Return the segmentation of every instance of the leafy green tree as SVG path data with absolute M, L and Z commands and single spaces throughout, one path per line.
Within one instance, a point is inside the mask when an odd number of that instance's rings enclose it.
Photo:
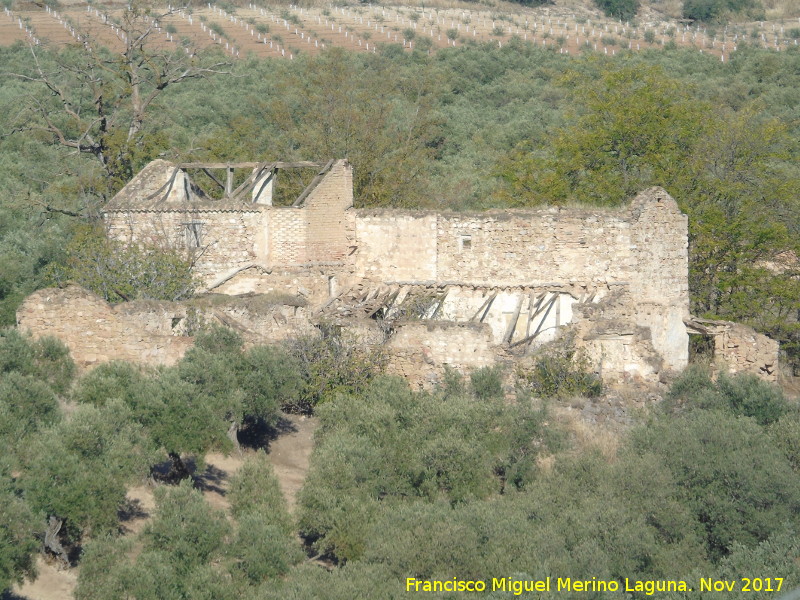
M 211 410 L 229 426 L 228 437 L 238 447 L 237 435 L 243 424 L 258 427 L 273 427 L 279 418 L 281 406 L 296 406 L 304 383 L 301 376 L 301 366 L 297 360 L 276 347 L 264 346 L 254 347 L 242 352 L 242 338 L 232 330 L 220 327 L 216 327 L 197 336 L 195 348 L 190 349 L 176 368 L 181 379 L 192 384 L 208 399 Z
M 759 0 L 684 0 L 682 11 L 684 17 L 687 18 L 707 22 L 723 17 L 727 14 L 732 13 L 742 13 L 755 19 L 764 18 L 764 8 Z
M 676 409 L 726 410 L 737 416 L 753 417 L 761 426 L 773 424 L 790 410 L 790 406 L 779 387 L 768 383 L 753 375 L 741 374 L 732 377 L 721 373 L 716 381 L 712 381 L 710 373 L 701 367 L 691 366 L 672 384 L 667 399 L 667 407 Z
M 56 397 L 51 388 L 43 382 L 32 377 L 13 372 L 4 376 L 0 383 L 0 443 L 6 444 L 11 454 L 25 451 L 25 440 L 38 430 L 56 424 L 61 418 L 61 411 Z
M 231 512 L 237 519 L 238 527 L 231 551 L 237 558 L 235 570 L 241 572 L 252 585 L 287 573 L 292 565 L 299 563 L 303 557 L 294 532 L 294 522 L 288 512 L 286 502 L 272 467 L 265 453 L 259 452 L 255 457 L 248 459 L 231 479 L 228 496 L 231 503 Z
M 574 124 L 557 132 L 552 141 L 552 153 L 547 157 L 539 157 L 521 147 L 500 167 L 499 174 L 508 187 L 505 193 L 513 197 L 513 204 L 558 203 L 573 199 L 593 204 L 612 205 L 620 204 L 650 185 L 671 180 L 675 171 L 686 159 L 693 141 L 702 129 L 702 106 L 687 91 L 682 82 L 666 77 L 660 67 L 623 65 L 602 70 L 590 86 L 586 84 L 586 72 L 572 71 L 561 82 L 572 87 L 576 102 L 583 109 Z
M 734 541 L 749 546 L 763 541 L 789 523 L 796 523 L 799 512 L 800 485 L 786 457 L 774 446 L 765 444 L 764 430 L 751 418 L 733 416 L 729 412 L 696 410 L 674 419 L 669 419 L 637 432 L 632 441 L 632 448 L 641 454 L 650 453 L 659 456 L 685 494 L 684 501 L 705 529 L 706 543 L 711 557 L 719 558 L 731 553 Z
M 498 194 L 501 201 L 514 206 L 573 200 L 598 205 L 618 205 L 650 185 L 663 185 L 677 200 L 690 219 L 690 286 L 693 314 L 742 321 L 781 340 L 793 364 L 800 342 L 797 266 L 790 261 L 784 268 L 779 257 L 796 254 L 796 200 L 790 189 L 795 189 L 800 179 L 790 163 L 792 145 L 785 126 L 777 120 L 762 117 L 760 104 L 745 104 L 736 111 L 712 108 L 708 102 L 698 99 L 683 82 L 666 76 L 661 68 L 639 64 L 608 67 L 589 60 L 580 69 L 566 76 L 561 83 L 574 86 L 573 95 L 581 112 L 572 124 L 553 133 L 550 152 L 541 152 L 524 143 L 498 163 L 497 173 L 505 185 Z M 585 83 L 590 72 L 597 75 L 590 86 Z
M 278 99 L 268 108 L 270 119 L 291 135 L 284 145 L 291 152 L 302 147 L 304 155 L 318 158 L 339 157 L 347 158 L 354 165 L 354 192 L 356 204 L 372 206 L 419 204 L 424 198 L 424 166 L 434 152 L 430 142 L 437 137 L 438 123 L 432 108 L 440 84 L 426 69 L 417 69 L 413 76 L 382 56 L 348 54 L 337 47 L 317 56 L 310 57 L 298 64 L 289 81 L 293 94 Z
M 227 496 L 231 504 L 231 513 L 237 518 L 249 513 L 263 513 L 271 518 L 271 524 L 275 525 L 286 533 L 290 533 L 293 528 L 292 520 L 288 512 L 285 499 L 281 491 L 279 483 L 271 464 L 263 451 L 259 451 L 255 456 L 248 459 L 230 480 L 230 487 Z
M 337 327 L 321 327 L 321 336 L 308 336 L 296 339 L 289 345 L 289 352 L 299 363 L 304 382 L 297 403 L 290 408 L 300 411 L 309 411 L 314 407 L 329 400 L 339 393 L 348 393 L 361 394 L 375 377 L 381 373 L 386 363 L 386 358 L 380 347 L 368 347 Z
M 49 428 L 40 430 L 30 442 L 22 459 L 20 485 L 32 507 L 43 515 L 50 516 L 65 524 L 65 530 L 72 541 L 89 532 L 96 534 L 115 530 L 118 525 L 117 511 L 124 498 L 128 484 L 146 475 L 154 457 L 150 441 L 132 420 L 130 411 L 122 402 L 112 401 L 102 408 L 79 406 L 69 418 Z
M 143 533 L 145 549 L 169 553 L 171 561 L 182 572 L 187 572 L 197 565 L 207 562 L 210 558 L 223 550 L 224 539 L 230 532 L 230 526 L 222 513 L 211 508 L 205 501 L 201 493 L 193 489 L 188 481 L 174 488 L 166 487 L 156 488 L 157 514 L 153 521 L 146 527 Z
M 35 340 L 21 333 L 15 329 L 0 329 L 0 374 L 15 373 L 31 377 L 45 384 L 56 394 L 64 394 L 70 385 L 77 369 L 70 357 L 68 348 L 58 339 L 51 337 L 43 337 Z
M 235 598 L 235 588 L 220 570 L 215 570 L 210 563 L 222 561 L 225 551 L 225 543 L 232 529 L 222 512 L 214 509 L 205 501 L 201 493 L 185 481 L 181 486 L 156 488 L 156 513 L 153 519 L 135 540 L 120 538 L 97 538 L 86 545 L 75 596 L 79 600 L 112 600 L 122 597 L 134 597 L 142 600 L 198 598 L 217 598 L 223 600 Z M 131 559 L 131 550 L 134 543 L 140 544 L 141 550 Z
M 294 536 L 288 534 L 274 523 L 267 513 L 251 512 L 244 515 L 239 519 L 238 528 L 230 550 L 237 560 L 234 569 L 242 574 L 250 583 L 255 584 L 284 575 L 290 570 L 291 566 L 302 561 L 304 556 Z
M 319 552 L 334 552 L 337 557 L 352 560 L 361 555 L 371 527 L 385 506 L 394 506 L 404 498 L 432 500 L 440 497 L 451 503 L 464 503 L 476 498 L 484 498 L 505 488 L 522 487 L 528 482 L 540 450 L 556 446 L 554 436 L 542 428 L 543 414 L 524 406 L 508 407 L 502 398 L 490 397 L 479 401 L 469 396 L 448 396 L 435 398 L 410 392 L 405 383 L 391 378 L 379 378 L 374 381 L 362 396 L 341 396 L 319 407 L 321 430 L 314 462 L 300 496 L 300 528 L 314 540 Z
M 173 464 L 166 479 L 184 479 L 189 473 L 181 455 L 187 453 L 202 456 L 212 448 L 228 449 L 239 446 L 238 433 L 243 424 L 257 428 L 275 426 L 282 405 L 295 402 L 302 384 L 299 366 L 289 355 L 274 347 L 254 347 L 243 353 L 241 337 L 230 329 L 218 327 L 198 334 L 195 345 L 175 367 L 147 372 L 127 363 L 112 362 L 101 365 L 83 377 L 76 386 L 73 396 L 76 401 L 102 407 L 112 400 L 124 403 L 134 421 L 140 425 L 157 446 L 166 452 Z
M 0 504 L 3 508 L 0 512 L 0 593 L 6 590 L 14 583 L 21 583 L 24 577 L 35 575 L 34 556 L 40 545 L 37 541 L 34 534 L 37 528 L 33 512 L 23 498 L 21 498 L 11 476 L 0 463 Z M 0 441 L 0 449 L 4 442 Z

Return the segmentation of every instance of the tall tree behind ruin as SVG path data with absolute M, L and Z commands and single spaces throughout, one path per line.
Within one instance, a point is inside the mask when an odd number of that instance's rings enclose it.
M 283 84 L 286 93 L 266 109 L 268 118 L 287 133 L 281 143 L 287 153 L 300 152 L 302 158 L 346 158 L 354 165 L 354 190 L 357 204 L 371 206 L 399 206 L 418 205 L 426 200 L 425 176 L 431 172 L 431 163 L 441 136 L 441 123 L 433 111 L 440 83 L 435 80 L 431 69 L 404 68 L 381 56 L 362 57 L 348 54 L 340 49 L 333 49 L 298 65 Z
M 73 152 L 92 156 L 101 168 L 94 192 L 104 200 L 124 185 L 142 165 L 163 150 L 167 142 L 150 124 L 161 94 L 169 87 L 214 73 L 227 72 L 227 63 L 207 54 L 199 55 L 184 47 L 168 48 L 156 43 L 160 20 L 175 13 L 178 9 L 158 11 L 146 0 L 136 0 L 126 6 L 113 28 L 121 46 L 119 53 L 108 49 L 89 31 L 80 32 L 81 46 L 68 48 L 53 54 L 38 53 L 32 46 L 29 69 L 11 75 L 34 84 L 25 104 L 13 123 L 13 131 L 18 133 L 43 132 L 53 143 Z M 70 207 L 45 205 L 46 210 L 81 214 Z

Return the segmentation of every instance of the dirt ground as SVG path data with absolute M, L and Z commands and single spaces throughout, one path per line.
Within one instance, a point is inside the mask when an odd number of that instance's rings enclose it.
M 314 435 L 318 422 L 315 418 L 293 415 L 285 415 L 278 428 L 276 436 L 269 443 L 268 454 L 290 509 L 294 509 L 298 492 L 302 486 L 308 470 Z M 13 588 L 12 592 L 4 596 L 0 594 L 1 600 L 70 600 L 77 582 L 79 567 L 63 570 L 39 558 L 37 562 L 38 576 L 35 580 Z M 241 454 L 225 455 L 213 452 L 206 456 L 206 469 L 200 474 L 195 474 L 196 485 L 203 493 L 207 501 L 214 507 L 226 510 L 230 507 L 226 495 L 230 478 L 241 466 L 251 451 L 246 451 Z M 126 535 L 133 535 L 141 531 L 149 520 L 155 507 L 153 488 L 147 484 L 130 488 L 127 495 L 128 503 L 122 513 L 122 524 Z

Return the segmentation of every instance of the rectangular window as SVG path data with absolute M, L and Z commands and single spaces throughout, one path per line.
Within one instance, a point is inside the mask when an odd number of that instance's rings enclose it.
M 200 222 L 189 222 L 184 223 L 185 245 L 188 248 L 199 248 L 202 246 L 203 236 L 203 227 L 204 223 Z
M 461 235 L 460 240 L 460 248 L 461 252 L 471 250 L 472 239 L 470 235 Z

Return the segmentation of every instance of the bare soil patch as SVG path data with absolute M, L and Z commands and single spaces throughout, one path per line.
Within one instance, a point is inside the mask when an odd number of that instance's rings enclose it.
M 73 592 L 77 583 L 78 569 L 60 569 L 56 563 L 50 563 L 39 557 L 36 564 L 38 573 L 38 577 L 33 581 L 27 581 L 21 586 L 14 586 L 7 600 L 65 600 L 73 597 Z
M 296 504 L 296 497 L 304 482 L 309 466 L 310 458 L 314 442 L 314 434 L 319 424 L 318 418 L 299 415 L 285 415 L 277 437 L 270 443 L 268 457 L 274 468 L 282 490 L 287 500 L 289 510 L 293 511 Z

